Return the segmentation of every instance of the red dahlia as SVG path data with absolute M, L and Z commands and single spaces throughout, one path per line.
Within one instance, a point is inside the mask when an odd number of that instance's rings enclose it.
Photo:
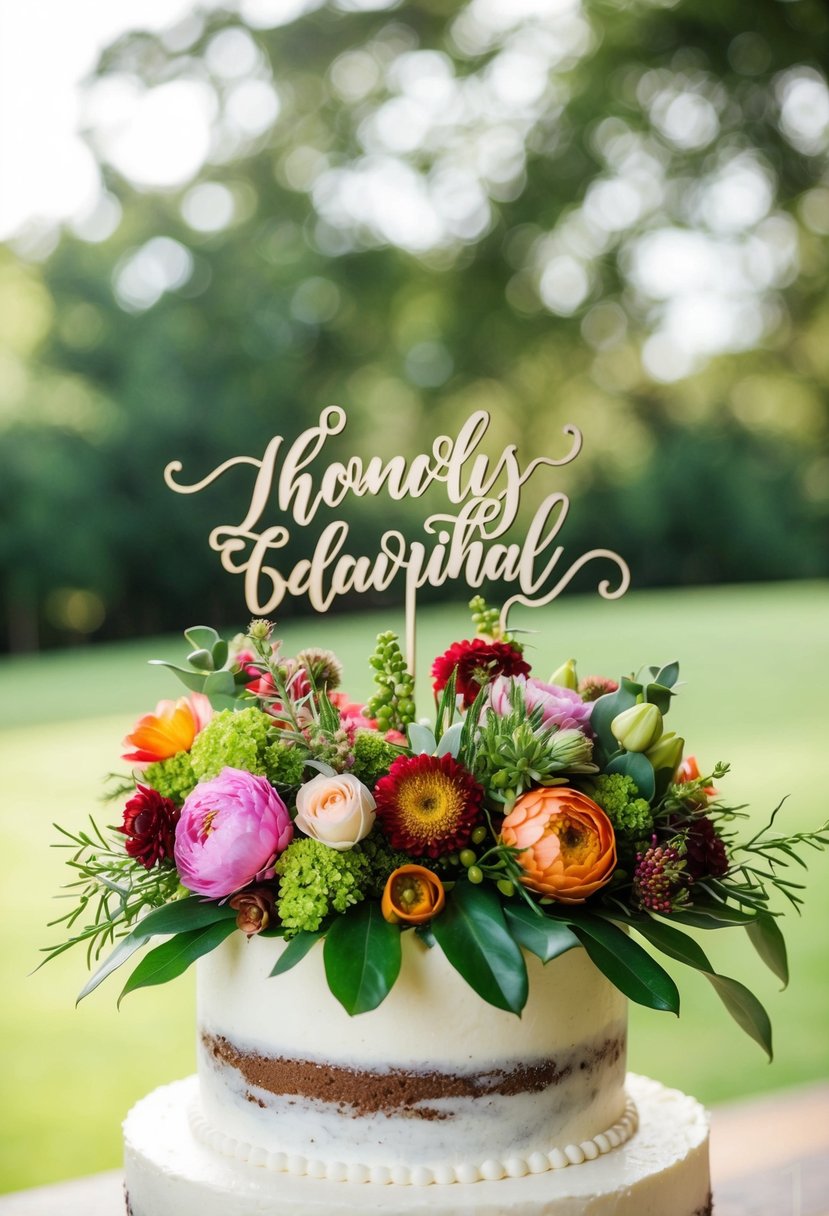
M 387 775 L 380 779 L 375 788 L 377 820 L 392 846 L 414 856 L 435 858 L 465 847 L 479 818 L 484 791 L 469 772 L 448 755 L 440 757 L 420 755 L 414 757 L 402 756 L 394 761 Z
M 507 643 L 478 638 L 467 641 L 456 642 L 443 654 L 433 661 L 432 672 L 435 693 L 439 693 L 449 681 L 453 671 L 457 669 L 456 684 L 457 692 L 463 696 L 465 706 L 471 706 L 481 688 L 500 675 L 510 676 L 529 675 L 531 668 L 517 648 Z
M 172 860 L 175 840 L 175 828 L 180 816 L 180 810 L 172 800 L 163 796 L 151 788 L 138 784 L 136 794 L 131 797 L 125 807 L 123 824 L 118 830 L 127 837 L 125 846 L 127 854 L 148 869 L 167 860 Z

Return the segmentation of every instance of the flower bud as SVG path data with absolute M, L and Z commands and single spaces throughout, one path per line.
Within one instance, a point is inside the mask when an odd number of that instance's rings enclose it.
M 575 691 L 578 687 L 578 679 L 576 671 L 576 659 L 569 659 L 554 671 L 549 680 L 550 684 Z
M 617 715 L 610 724 L 611 732 L 624 749 L 631 752 L 645 752 L 655 744 L 662 734 L 663 726 L 662 715 L 656 705 L 640 702 Z
M 674 732 L 665 732 L 654 746 L 649 749 L 646 754 L 656 772 L 664 770 L 669 770 L 671 774 L 674 774 L 682 758 L 685 740 Z

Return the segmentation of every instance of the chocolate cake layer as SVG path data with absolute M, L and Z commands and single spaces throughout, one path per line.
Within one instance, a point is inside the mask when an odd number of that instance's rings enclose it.
M 354 1115 L 410 1113 L 425 1118 L 440 1117 L 434 1109 L 424 1105 L 442 1099 L 473 1099 L 486 1096 L 537 1093 L 559 1084 L 575 1072 L 590 1073 L 600 1065 L 617 1063 L 623 1053 L 625 1044 L 621 1037 L 606 1039 L 601 1043 L 565 1056 L 467 1074 L 435 1070 L 417 1071 L 394 1067 L 379 1072 L 305 1059 L 271 1057 L 241 1050 L 223 1036 L 203 1033 L 203 1046 L 213 1059 L 238 1071 L 249 1086 L 276 1095 L 317 1099 L 350 1109 Z

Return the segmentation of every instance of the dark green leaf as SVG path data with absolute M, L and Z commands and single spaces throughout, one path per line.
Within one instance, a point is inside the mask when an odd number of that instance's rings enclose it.
M 236 929 L 235 920 L 226 919 L 201 928 L 178 934 L 154 949 L 142 959 L 127 981 L 118 1000 L 119 1005 L 125 995 L 140 988 L 165 983 L 179 976 L 197 959 L 214 949 Z
M 491 888 L 460 881 L 453 889 L 443 913 L 432 922 L 432 929 L 438 943 L 452 965 L 473 989 L 487 1002 L 501 1009 L 519 1013 L 527 1001 L 528 985 L 526 966 L 520 949 L 508 930 L 499 898 Z
M 324 949 L 324 962 L 329 988 L 351 1016 L 369 1011 L 381 1004 L 397 979 L 401 963 L 400 928 L 385 921 L 378 904 L 367 901 L 334 920 L 326 937 Z
M 785 988 L 788 984 L 789 974 L 786 944 L 782 933 L 775 917 L 766 912 L 760 912 L 751 923 L 746 926 L 748 935 L 758 954 L 770 969 L 781 981 Z
M 693 908 L 687 909 L 679 909 L 671 913 L 671 921 L 702 929 L 726 928 L 735 925 L 747 925 L 753 921 L 753 916 L 738 909 L 722 904 L 695 904 Z
M 149 940 L 149 936 L 140 935 L 133 931 L 119 941 L 104 961 L 86 983 L 76 999 L 76 1005 L 98 987 L 101 983 Z
M 678 991 L 672 978 L 651 955 L 616 925 L 595 915 L 582 913 L 568 922 L 594 963 L 612 983 L 630 999 L 647 1007 L 679 1013 L 680 1000 Z
M 303 959 L 315 944 L 325 936 L 326 928 L 313 932 L 301 931 L 289 941 L 270 973 L 270 977 L 282 975 L 290 970 Z
M 665 954 L 700 971 L 709 980 L 728 1011 L 741 1027 L 766 1050 L 771 1060 L 771 1027 L 766 1011 L 754 995 L 738 981 L 715 972 L 703 950 L 693 938 L 663 921 L 636 921 L 635 929 Z
M 176 900 L 150 912 L 139 921 L 134 931 L 144 936 L 167 935 L 203 927 L 220 920 L 235 919 L 236 913 L 228 904 L 220 904 L 192 895 L 180 900 Z
M 436 940 L 430 923 L 426 923 L 417 927 L 415 930 L 417 936 L 430 950 L 436 945 Z
M 744 985 L 729 977 L 711 973 L 707 977 L 717 992 L 725 1006 L 737 1022 L 766 1052 L 770 1062 L 773 1058 L 772 1039 L 772 1030 L 768 1014 L 760 1002 Z
M 545 963 L 573 948 L 581 946 L 579 940 L 563 922 L 535 913 L 525 905 L 504 906 L 507 926 L 514 940 Z
M 631 777 L 641 796 L 647 801 L 651 801 L 655 792 L 655 776 L 652 764 L 643 753 L 626 752 L 612 759 L 607 766 L 605 771 L 609 773 L 618 773 Z

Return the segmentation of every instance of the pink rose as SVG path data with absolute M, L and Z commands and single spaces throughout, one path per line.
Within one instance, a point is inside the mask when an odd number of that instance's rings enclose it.
M 286 805 L 264 777 L 227 767 L 216 778 L 198 785 L 186 799 L 176 829 L 174 858 L 182 883 L 191 891 L 216 899 L 225 898 L 253 881 L 273 877 L 273 862 L 293 838 L 293 827 Z
M 577 692 L 563 687 L 543 682 L 534 678 L 520 675 L 512 677 L 500 676 L 489 686 L 489 705 L 498 715 L 505 715 L 511 711 L 511 695 L 513 686 L 519 687 L 525 708 L 529 713 L 540 705 L 542 709 L 542 725 L 554 725 L 561 729 L 578 729 L 591 738 L 590 721 L 593 703 L 585 703 Z
M 297 794 L 297 806 L 296 825 L 309 836 L 338 851 L 347 851 L 370 833 L 375 821 L 375 800 L 367 787 L 351 774 L 327 776 L 321 774 L 301 786 Z

